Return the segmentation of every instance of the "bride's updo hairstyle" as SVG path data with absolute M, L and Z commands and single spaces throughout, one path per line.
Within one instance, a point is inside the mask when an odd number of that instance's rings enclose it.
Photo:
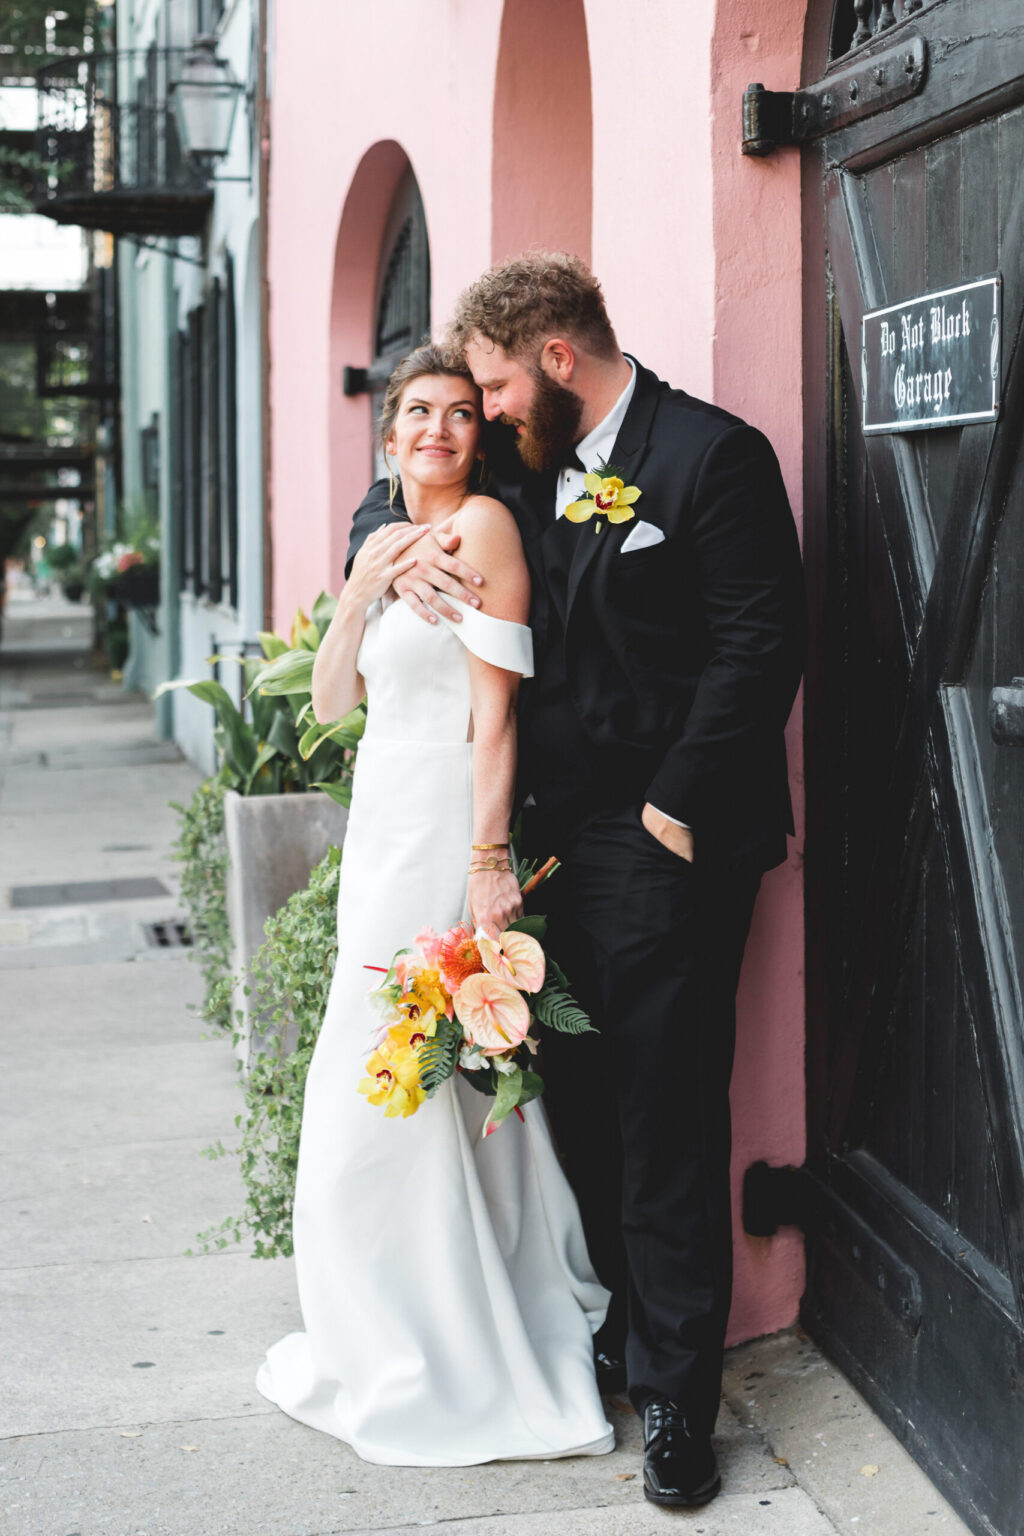
M 450 376 L 466 380 L 472 392 L 479 398 L 480 392 L 460 353 L 452 349 L 430 342 L 417 348 L 400 361 L 390 376 L 382 402 L 379 425 L 381 447 L 387 458 L 387 443 L 395 426 L 403 394 L 407 386 L 417 379 L 427 376 Z M 473 492 L 479 492 L 486 482 L 485 462 L 481 461 L 473 473 L 469 488 Z M 398 481 L 389 469 L 390 499 L 392 504 Z

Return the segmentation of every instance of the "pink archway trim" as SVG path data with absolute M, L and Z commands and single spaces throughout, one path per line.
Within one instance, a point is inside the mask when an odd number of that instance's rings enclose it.
M 410 166 L 409 157 L 398 142 L 384 139 L 368 149 L 359 162 L 345 199 L 336 240 L 330 314 L 328 453 L 330 512 L 328 589 L 337 592 L 342 584 L 352 515 L 363 494 L 368 475 L 374 426 L 368 395 L 346 398 L 341 390 L 344 366 L 366 367 L 372 359 L 374 318 L 381 247 L 395 192 Z

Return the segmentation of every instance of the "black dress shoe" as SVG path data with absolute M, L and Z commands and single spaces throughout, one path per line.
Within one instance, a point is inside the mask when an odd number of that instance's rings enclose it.
M 721 1479 L 709 1436 L 693 1434 L 687 1426 L 685 1415 L 672 1401 L 657 1397 L 649 1402 L 644 1413 L 644 1490 L 646 1498 L 655 1504 L 673 1507 L 698 1507 L 710 1501 L 720 1491 Z
M 599 1390 L 602 1395 L 611 1395 L 624 1393 L 627 1388 L 627 1379 L 626 1366 L 620 1358 L 603 1351 L 595 1350 L 594 1357 L 595 1371 Z

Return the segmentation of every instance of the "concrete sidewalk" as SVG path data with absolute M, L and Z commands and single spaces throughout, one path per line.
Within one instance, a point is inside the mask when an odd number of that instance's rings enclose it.
M 375 1532 L 407 1533 L 433 1524 L 469 1536 L 645 1536 L 677 1522 L 694 1536 L 962 1536 L 966 1529 L 847 1384 L 795 1332 L 732 1351 L 717 1436 L 726 1492 L 693 1516 L 658 1512 L 642 1499 L 639 1421 L 624 1401 L 610 1405 L 620 1444 L 609 1457 L 438 1471 L 369 1467 L 342 1445 L 286 1419 L 257 1395 L 252 1379 L 266 1345 L 300 1323 L 291 1263 L 254 1261 L 241 1251 L 185 1258 L 196 1232 L 242 1206 L 234 1161 L 205 1161 L 200 1150 L 218 1138 L 230 1145 L 240 1097 L 229 1043 L 206 1038 L 188 1007 L 200 999 L 199 974 L 181 950 L 153 948 L 145 926 L 177 913 L 175 866 L 166 858 L 177 824 L 167 800 L 187 800 L 199 775 L 155 737 L 148 702 L 122 694 L 89 665 L 87 612 L 54 602 L 9 606 L 0 663 L 0 1045 L 8 1111 L 1 1131 L 0 1280 L 4 1389 L 0 1397 L 0 1532 L 12 1536 L 322 1536 Z M 109 882 L 84 894 L 76 884 Z

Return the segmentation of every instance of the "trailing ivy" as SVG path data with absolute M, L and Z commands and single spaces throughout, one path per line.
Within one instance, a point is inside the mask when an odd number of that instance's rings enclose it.
M 306 1076 L 325 1010 L 337 954 L 337 906 L 341 851 L 332 847 L 311 874 L 308 886 L 294 894 L 265 927 L 266 940 L 253 961 L 248 980 L 249 1005 L 264 1035 L 264 1046 L 245 1083 L 245 1109 L 235 1120 L 243 1135 L 238 1154 L 247 1197 L 243 1213 L 197 1235 L 202 1253 L 220 1249 L 250 1233 L 256 1258 L 292 1255 L 292 1210 Z M 234 1154 L 219 1142 L 205 1151 L 210 1158 Z
M 201 782 L 187 806 L 170 802 L 181 818 L 181 827 L 172 856 L 181 863 L 181 898 L 186 911 L 193 947 L 190 956 L 198 962 L 204 979 L 204 998 L 199 1011 L 204 1020 L 225 1033 L 232 1029 L 231 943 L 226 908 L 227 853 L 224 832 L 224 796 L 226 789 L 223 774 Z

